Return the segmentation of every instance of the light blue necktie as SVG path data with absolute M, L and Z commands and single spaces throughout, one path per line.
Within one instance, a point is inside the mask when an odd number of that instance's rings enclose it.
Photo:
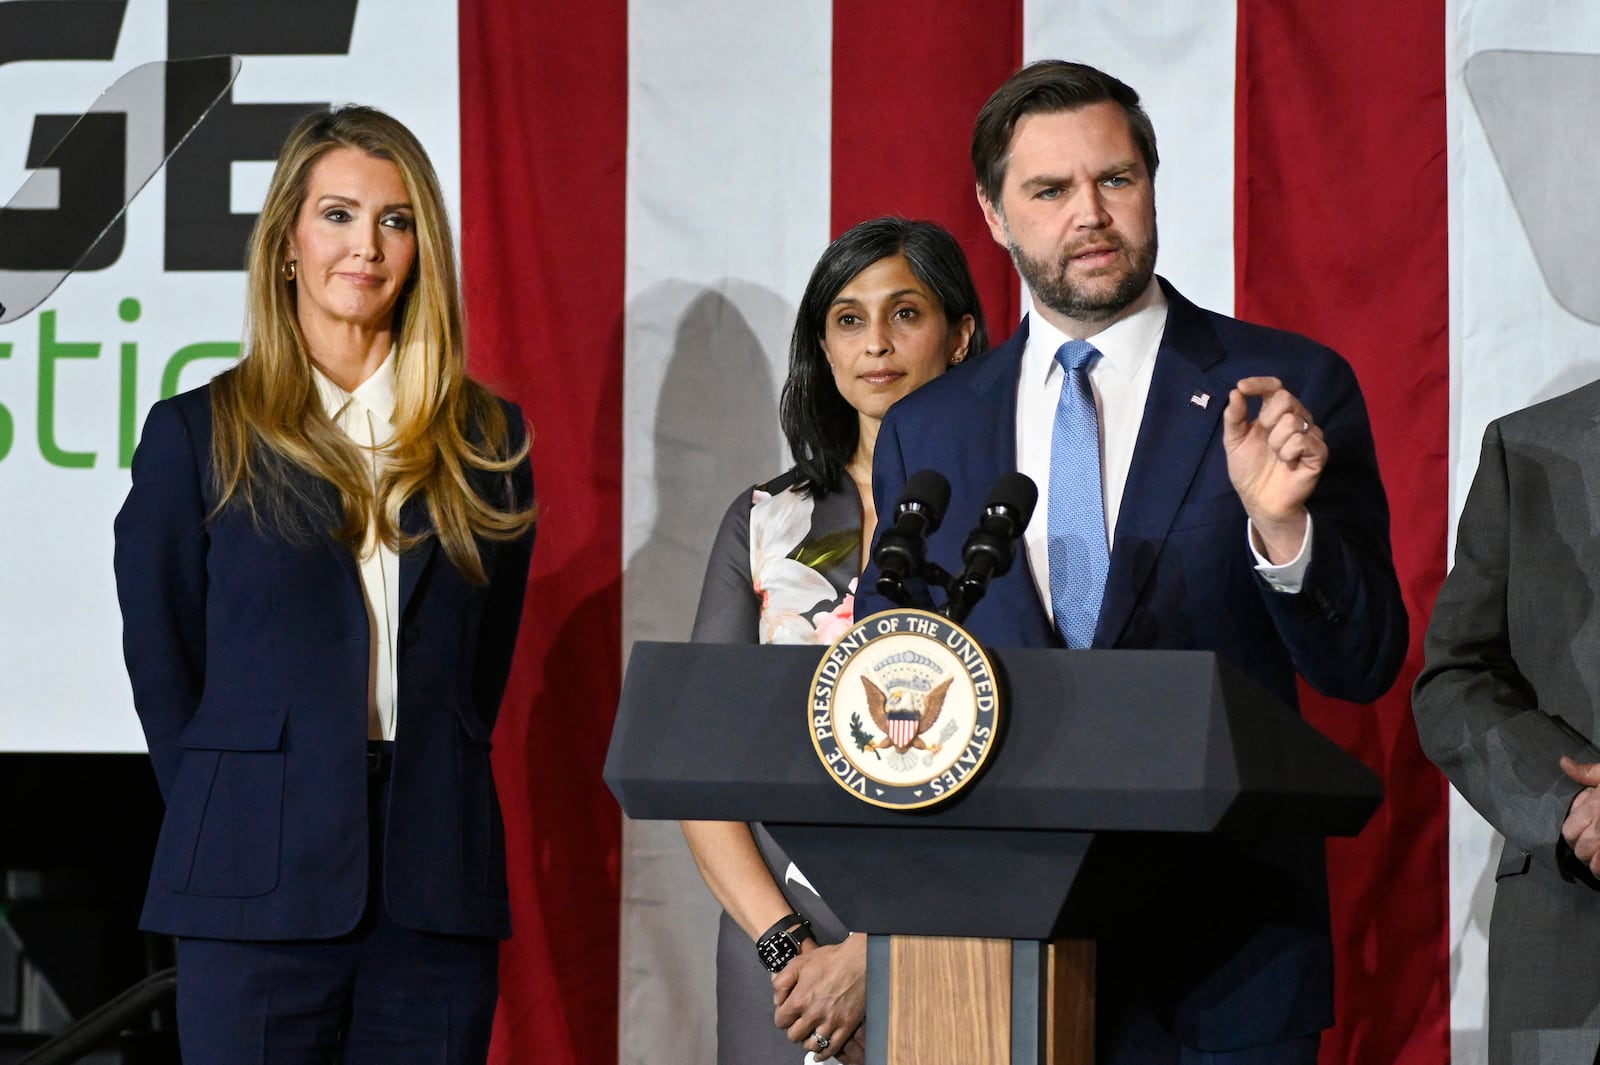
M 1108 551 L 1102 481 L 1100 438 L 1096 406 L 1088 374 L 1092 362 L 1102 354 L 1087 341 L 1069 340 L 1054 355 L 1065 371 L 1053 424 L 1048 503 L 1048 550 L 1051 598 L 1056 628 L 1070 648 L 1088 648 L 1092 642 L 1108 571 Z

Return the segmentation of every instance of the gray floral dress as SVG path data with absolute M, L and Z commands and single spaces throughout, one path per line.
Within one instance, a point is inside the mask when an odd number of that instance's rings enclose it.
M 698 642 L 741 643 L 830 644 L 852 625 L 856 582 L 859 569 L 862 514 L 858 494 L 848 485 L 815 500 L 796 490 L 797 475 L 792 471 L 741 494 L 727 510 L 710 554 L 692 636 Z M 724 913 L 717 942 L 718 1065 L 798 1065 L 807 1055 L 774 1025 L 771 982 L 746 933 Z M 792 907 L 811 921 L 819 943 L 837 943 L 848 933 L 759 823 L 752 827 L 764 860 Z

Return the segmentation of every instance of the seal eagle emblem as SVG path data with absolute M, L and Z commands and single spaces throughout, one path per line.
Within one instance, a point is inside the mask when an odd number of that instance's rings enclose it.
M 915 609 L 894 609 L 864 618 L 828 649 L 814 676 L 808 711 L 814 747 L 833 780 L 862 801 L 889 808 L 914 809 L 943 802 L 969 784 L 985 763 L 998 733 L 1001 702 L 990 658 L 961 626 L 937 614 Z
M 884 738 L 870 741 L 862 750 L 871 751 L 884 747 L 891 747 L 899 754 L 904 754 L 912 747 L 938 753 L 942 745 L 926 743 L 921 737 L 939 718 L 945 697 L 954 678 L 948 678 L 926 696 L 905 687 L 897 686 L 887 693 L 864 674 L 862 680 L 871 717 L 876 726 L 888 735 Z

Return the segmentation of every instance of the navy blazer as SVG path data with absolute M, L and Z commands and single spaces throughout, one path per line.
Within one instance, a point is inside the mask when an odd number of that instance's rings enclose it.
M 153 406 L 134 458 L 132 489 L 116 520 L 115 570 L 124 624 L 124 652 L 138 711 L 166 809 L 141 922 L 146 930 L 183 936 L 251 940 L 332 938 L 353 930 L 368 899 L 367 718 L 370 629 L 354 551 L 322 531 L 290 539 L 231 505 L 213 519 L 211 399 L 208 385 Z M 399 925 L 430 932 L 502 939 L 510 934 L 502 822 L 490 767 L 490 738 L 512 658 L 533 544 L 532 530 L 516 542 L 479 542 L 489 583 L 475 587 L 456 570 L 433 536 L 401 555 L 397 726 L 382 887 L 388 913 Z M 532 500 L 532 469 L 526 462 L 510 477 L 481 480 L 491 499 L 525 506 Z M 426 506 L 415 498 L 401 512 L 408 532 L 427 528 Z M 337 513 L 333 487 L 297 472 L 305 488 Z M 520 411 L 506 403 L 512 446 L 520 446 L 525 433 Z
M 1408 623 L 1389 547 L 1387 505 L 1365 408 L 1353 371 L 1338 354 L 1301 336 L 1244 323 L 1194 306 L 1162 280 L 1170 307 L 1113 539 L 1107 583 L 1093 643 L 1096 648 L 1209 649 L 1230 660 L 1292 708 L 1297 705 L 1296 672 L 1323 694 L 1358 702 L 1372 702 L 1393 684 L 1407 648 Z M 1173 885 L 1182 898 L 1158 902 L 1171 920 L 1151 927 L 1152 970 L 1141 976 L 1188 1045 L 1214 1051 L 1254 1045 L 1324 1028 L 1333 1019 L 1326 893 L 1321 841 L 1279 840 L 1244 853 L 1212 854 L 1208 872 Z M 948 476 L 953 490 L 943 526 L 929 541 L 929 557 L 954 572 L 960 569 L 960 548 L 998 476 L 1016 468 L 1016 398 L 1027 322 L 999 348 L 929 383 L 893 405 L 882 425 L 875 451 L 874 492 L 882 529 L 910 473 L 931 468 Z M 1312 556 L 1300 595 L 1276 593 L 1258 576 L 1246 539 L 1247 518 L 1228 476 L 1221 432 L 1221 410 L 1239 378 L 1275 375 L 1302 401 L 1323 431 L 1331 456 L 1309 504 L 1314 524 Z M 970 614 L 966 624 L 980 641 L 993 646 L 1061 647 L 1019 542 L 1017 561 Z M 870 565 L 859 586 L 857 617 L 891 606 L 875 592 L 876 567 Z

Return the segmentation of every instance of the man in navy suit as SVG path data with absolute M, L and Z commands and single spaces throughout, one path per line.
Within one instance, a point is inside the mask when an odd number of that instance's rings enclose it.
M 929 542 L 929 557 L 951 566 L 996 477 L 1018 469 L 1039 483 L 1041 500 L 1024 538 L 1026 561 L 996 580 L 966 622 L 980 641 L 997 646 L 1210 649 L 1230 660 L 1289 705 L 1296 705 L 1296 673 L 1326 695 L 1363 703 L 1392 685 L 1407 647 L 1407 623 L 1388 543 L 1388 511 L 1363 400 L 1352 371 L 1336 353 L 1305 338 L 1202 311 L 1154 274 L 1157 243 L 1153 183 L 1158 160 L 1153 129 L 1132 88 L 1089 66 L 1048 60 L 1022 69 L 995 92 L 978 117 L 972 145 L 979 200 L 994 239 L 1008 249 L 1034 300 L 1030 315 L 1004 345 L 897 402 L 882 424 L 873 474 L 877 511 L 885 525 L 910 472 L 930 467 L 951 479 L 950 520 Z M 1322 842 L 1308 837 L 1200 843 L 1164 881 L 1156 902 L 1135 923 L 1101 940 L 1098 996 L 1100 1060 L 1121 1063 L 1315 1063 L 1320 1031 L 1332 1023 L 1332 969 Z M 885 608 L 870 567 L 862 579 L 857 617 Z

